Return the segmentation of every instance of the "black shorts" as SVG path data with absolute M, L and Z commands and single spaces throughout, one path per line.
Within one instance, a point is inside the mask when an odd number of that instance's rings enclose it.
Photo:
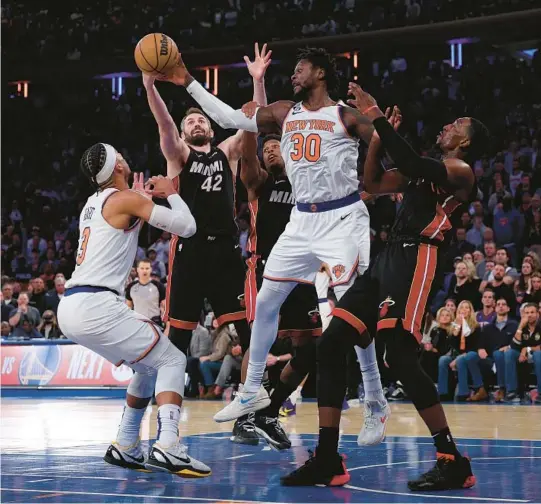
M 357 278 L 352 286 L 337 304 L 332 314 L 349 323 L 362 333 L 367 329 L 374 336 L 376 331 L 388 328 L 394 328 L 400 320 L 404 329 L 413 334 L 419 343 L 422 338 L 421 325 L 427 307 L 440 286 L 435 279 L 439 277 L 439 263 L 443 263 L 443 256 L 436 245 L 401 242 L 388 244 L 381 253 L 377 256 L 363 275 Z M 441 253 L 442 261 L 438 260 Z
M 321 335 L 321 323 L 319 315 L 317 294 L 313 285 L 305 284 L 298 284 L 289 295 L 280 310 L 279 337 L 288 337 L 317 336 Z M 263 275 L 264 265 L 262 260 L 256 256 L 252 256 L 246 262 L 248 266 L 245 284 L 245 297 L 246 313 L 248 322 L 253 322 L 255 316 L 256 298 L 263 281 Z
M 240 248 L 231 236 L 196 236 L 189 239 L 184 239 L 174 236 L 171 241 L 169 259 L 170 269 L 168 279 L 166 302 L 166 318 L 174 328 L 192 330 L 196 328 L 203 308 L 204 298 L 207 298 L 211 305 L 219 325 L 229 322 L 245 319 L 246 314 L 243 302 L 245 270 Z

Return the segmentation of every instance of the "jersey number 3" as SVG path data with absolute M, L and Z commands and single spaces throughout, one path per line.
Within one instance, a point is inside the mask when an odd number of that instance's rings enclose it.
M 79 265 L 84 261 L 85 257 L 91 230 L 90 227 L 85 227 L 81 235 L 79 247 L 76 259 L 76 264 Z
M 292 151 L 290 156 L 293 161 L 299 161 L 304 158 L 307 162 L 315 162 L 319 160 L 321 155 L 321 137 L 317 134 L 310 134 L 305 138 L 303 134 L 299 133 L 294 133 L 291 138 L 293 145 Z
M 213 181 L 213 175 L 207 177 L 201 186 L 201 189 L 207 191 L 205 192 L 216 191 L 221 191 L 222 175 L 220 174 L 216 174 Z

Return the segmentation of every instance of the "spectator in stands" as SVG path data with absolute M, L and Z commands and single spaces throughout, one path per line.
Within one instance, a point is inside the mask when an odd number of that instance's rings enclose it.
M 523 200 L 524 194 L 528 194 L 532 196 L 534 191 L 533 191 L 531 178 L 530 174 L 524 173 L 523 172 L 520 183 L 517 187 L 515 194 L 515 207 L 519 207 Z
M 476 265 L 476 269 L 478 278 L 485 279 L 486 267 L 486 261 L 495 261 L 496 251 L 496 246 L 495 242 L 491 241 L 485 241 L 483 246 L 484 252 L 484 259 Z
M 470 269 L 464 261 L 458 261 L 455 267 L 455 273 L 450 283 L 449 289 L 446 296 L 451 297 L 458 303 L 464 300 L 468 300 L 476 307 L 480 307 L 480 298 L 479 287 L 480 283 L 479 279 L 474 278 L 474 270 Z
M 523 303 L 534 303 L 539 304 L 541 301 L 541 272 L 536 272 L 531 275 L 529 283 L 523 298 Z
M 17 300 L 13 296 L 13 284 L 9 283 L 5 283 L 2 287 L 1 316 L 1 322 L 9 321 L 10 316 L 12 311 L 17 308 Z
M 38 250 L 40 255 L 45 255 L 47 248 L 47 242 L 44 238 L 40 236 L 40 226 L 33 226 L 32 231 L 32 236 L 28 239 L 27 244 L 27 256 L 30 257 L 32 252 L 34 249 Z
M 51 309 L 44 312 L 40 325 L 36 328 L 43 338 L 48 339 L 58 339 L 62 337 L 61 331 L 58 325 L 55 313 Z
M 492 363 L 496 362 L 496 377 L 499 388 L 495 395 L 495 400 L 500 401 L 504 399 L 505 381 L 505 360 L 504 353 L 508 348 L 518 327 L 518 322 L 509 318 L 510 308 L 505 298 L 499 298 L 496 303 L 496 319 L 482 328 L 479 344 L 478 355 L 480 359 L 477 365 L 486 372 L 492 367 Z M 474 402 L 482 401 L 488 399 L 488 394 L 485 387 L 481 387 L 476 393 L 471 396 L 470 400 Z
M 156 260 L 163 262 L 164 264 L 168 264 L 169 260 L 169 252 L 171 236 L 168 232 L 164 231 L 157 240 L 150 248 L 156 251 Z
M 482 300 L 481 298 L 482 309 L 476 312 L 476 320 L 481 328 L 488 324 L 492 323 L 496 319 L 495 304 L 496 306 L 494 291 L 488 288 L 483 291 Z
M 424 343 L 420 359 L 421 364 L 426 373 L 430 376 L 436 384 L 438 380 L 438 361 L 441 356 L 446 354 L 449 350 L 448 338 L 449 338 L 454 318 L 452 313 L 447 308 L 443 307 L 438 310 L 436 317 L 436 321 L 437 325 L 430 330 L 429 341 Z
M 531 322 L 533 315 L 529 316 L 529 323 L 520 331 L 520 327 L 516 334 L 516 340 L 521 339 L 522 346 L 518 362 L 527 367 L 530 358 L 533 363 L 534 371 L 537 381 L 537 395 L 534 400 L 534 403 L 541 404 L 541 325 L 539 319 L 539 309 L 537 305 L 529 304 L 524 307 L 524 313 L 528 307 L 531 314 L 535 309 L 537 312 L 537 318 L 535 324 Z
M 214 388 L 210 387 L 203 399 L 221 399 L 226 382 L 231 376 L 234 370 L 240 371 L 243 357 L 239 339 L 233 326 L 233 330 L 231 335 L 232 340 L 228 348 L 228 351 L 224 358 L 214 384 Z
M 11 327 L 8 322 L 4 321 L 2 321 L 1 324 L 1 334 L 0 332 L 1 337 L 5 338 L 10 337 L 11 333 Z
M 496 243 L 509 249 L 516 247 L 519 242 L 524 226 L 523 218 L 517 209 L 513 207 L 513 201 L 511 195 L 506 195 L 497 205 L 494 211 L 494 221 L 493 226 Z
M 448 298 L 445 302 L 444 306 L 451 314 L 452 320 L 454 320 L 456 316 L 457 306 L 457 305 L 456 301 L 452 298 Z
M 148 259 L 150 260 L 151 268 L 152 273 L 157 272 L 161 281 L 165 281 L 167 274 L 165 266 L 163 262 L 157 259 L 157 251 L 152 248 L 148 248 Z
M 58 261 L 56 258 L 56 250 L 52 248 L 48 248 L 46 254 L 46 259 L 42 262 L 41 262 L 39 270 L 40 274 L 44 274 L 46 266 L 49 265 L 52 267 L 53 272 L 56 272 L 56 270 L 58 266 Z
M 45 304 L 46 310 L 50 310 L 56 315 L 59 303 L 63 296 L 64 296 L 66 279 L 61 275 L 57 274 L 54 281 L 54 289 L 47 292 L 45 299 Z
M 199 360 L 199 366 L 203 381 L 203 392 L 200 396 L 202 399 L 214 385 L 215 379 L 219 372 L 224 358 L 227 353 L 233 339 L 233 333 L 228 324 L 224 324 L 218 328 L 215 318 L 213 322 L 212 341 L 212 346 L 211 353 L 200 357 Z
M 196 397 L 200 395 L 199 388 L 199 384 L 202 380 L 199 365 L 200 365 L 199 358 L 211 354 L 212 350 L 212 339 L 209 330 L 200 323 L 193 331 L 189 349 L 189 354 L 187 357 L 187 365 L 186 372 L 188 373 L 189 379 L 186 385 L 186 397 Z
M 488 282 L 481 282 L 481 288 L 483 291 L 488 287 L 494 291 L 495 297 L 497 299 L 504 297 L 507 301 L 511 309 L 511 313 L 515 313 L 516 305 L 516 298 L 512 286 L 504 281 L 507 278 L 511 279 L 511 277 L 506 277 L 505 268 L 502 264 L 496 264 L 491 273 L 493 280 Z
M 531 289 L 531 276 L 533 272 L 533 268 L 530 261 L 523 261 L 519 278 L 515 281 L 514 286 L 514 290 L 517 302 L 520 306 L 524 301 L 524 297 L 527 291 Z
M 514 337 L 507 348 L 501 349 L 504 354 L 505 372 L 505 376 L 504 380 L 506 393 L 504 399 L 505 402 L 520 402 L 518 387 L 517 364 L 520 357 L 524 362 L 524 357 L 521 357 L 521 352 L 523 347 L 522 343 L 524 339 L 529 340 L 532 335 L 541 334 L 541 327 L 539 327 L 539 306 L 533 303 L 528 303 L 522 308 L 521 320 Z M 498 367 L 498 361 L 501 357 L 495 355 L 495 359 Z
M 466 240 L 466 229 L 463 227 L 458 227 L 456 230 L 456 241 L 454 245 L 453 253 L 461 257 L 466 253 L 471 253 L 475 250 L 475 246 L 470 243 Z
M 19 326 L 14 329 L 12 333 L 12 337 L 21 337 L 25 339 L 37 338 L 41 338 L 41 335 L 37 329 L 29 319 L 24 318 Z
M 40 316 L 45 311 L 46 307 L 46 291 L 45 284 L 42 278 L 38 277 L 31 280 L 32 293 L 30 300 L 30 305 L 38 309 Z
M 466 236 L 466 241 L 472 245 L 477 249 L 481 249 L 483 244 L 484 236 L 485 230 L 486 232 L 486 227 L 483 223 L 483 216 L 473 216 L 473 224 L 471 228 L 467 231 Z
M 14 328 L 14 336 L 22 335 L 23 329 L 23 322 L 27 321 L 30 325 L 30 329 L 35 329 L 39 324 L 41 320 L 40 312 L 29 304 L 29 296 L 27 292 L 21 292 L 18 297 L 17 302 L 17 308 L 12 310 L 9 320 L 9 324 Z M 25 332 L 28 332 L 28 327 L 26 327 Z
M 452 341 L 459 354 L 454 361 L 450 362 L 448 367 L 457 371 L 458 377 L 458 393 L 456 397 L 458 401 L 466 401 L 470 395 L 468 380 L 468 371 L 471 376 L 474 392 L 477 392 L 483 385 L 482 377 L 477 364 L 479 357 L 477 353 L 479 339 L 481 330 L 476 320 L 472 303 L 468 301 L 462 301 L 457 308 L 457 318 L 453 324 L 451 341 Z
M 541 212 L 535 212 L 532 217 L 532 221 L 527 221 L 524 232 L 523 238 L 524 246 L 529 247 L 541 246 Z

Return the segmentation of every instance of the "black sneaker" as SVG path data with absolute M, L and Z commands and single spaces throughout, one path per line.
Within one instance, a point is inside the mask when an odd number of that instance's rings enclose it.
M 408 489 L 415 491 L 438 491 L 454 489 L 470 488 L 475 485 L 476 479 L 472 472 L 469 458 L 460 456 L 460 457 L 453 459 L 447 456 L 439 456 L 435 466 L 429 471 L 421 475 L 417 480 L 408 481 Z
M 251 413 L 250 416 L 255 428 L 256 433 L 265 439 L 271 448 L 279 450 L 289 449 L 291 447 L 291 443 L 281 424 L 277 418 Z
M 518 394 L 514 392 L 510 392 L 505 395 L 504 402 L 516 403 L 520 403 L 521 400 L 519 395 Z
M 282 486 L 342 486 L 346 484 L 350 481 L 350 477 L 342 457 L 337 453 L 332 457 L 323 459 L 318 457 L 310 450 L 310 456 L 306 463 L 286 476 L 280 478 Z
M 135 445 L 127 449 L 123 448 L 114 441 L 108 448 L 103 458 L 105 462 L 117 466 L 142 472 L 152 472 L 145 467 L 145 460 L 139 440 Z
M 256 446 L 259 444 L 259 437 L 256 432 L 255 427 L 253 421 L 253 413 L 251 419 L 249 415 L 245 415 L 239 418 L 235 421 L 232 433 L 230 440 L 235 443 Z

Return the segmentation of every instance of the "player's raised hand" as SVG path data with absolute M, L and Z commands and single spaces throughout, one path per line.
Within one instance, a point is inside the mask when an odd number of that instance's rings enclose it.
M 348 95 L 354 96 L 347 101 L 351 106 L 356 108 L 362 115 L 370 108 L 378 105 L 374 97 L 370 94 L 363 90 L 363 88 L 354 82 L 350 82 L 348 85 Z
M 132 190 L 144 196 L 149 199 L 152 199 L 152 195 L 145 189 L 144 177 L 143 173 L 134 173 L 133 175 L 133 179 Z
M 160 198 L 164 199 L 173 194 L 176 194 L 177 192 L 174 187 L 172 180 L 166 177 L 159 175 L 150 178 L 145 185 L 145 190 L 154 197 Z
M 156 79 L 162 81 L 171 82 L 176 85 L 180 85 L 184 86 L 188 85 L 191 81 L 191 77 L 184 62 L 183 62 L 180 52 L 177 59 L 177 64 L 166 74 L 161 74 L 157 76 L 156 75 Z
M 267 69 L 271 63 L 272 50 L 267 51 L 267 44 L 265 43 L 260 52 L 259 48 L 259 44 L 256 42 L 254 45 L 254 55 L 255 53 L 254 61 L 251 61 L 249 57 L 245 55 L 243 60 L 246 62 L 248 70 L 250 74 L 255 81 L 262 81 Z
M 247 118 L 251 119 L 255 115 L 257 108 L 259 105 L 257 102 L 253 101 L 249 102 L 248 102 L 242 106 L 242 111 L 245 115 Z
M 152 87 L 153 86 L 156 79 L 156 77 L 152 75 L 150 75 L 146 73 L 142 73 L 142 78 L 144 87 L 147 89 Z
M 402 116 L 401 111 L 398 106 L 395 105 L 392 110 L 389 108 L 386 109 L 385 115 L 388 121 L 391 125 L 396 132 L 402 123 Z

